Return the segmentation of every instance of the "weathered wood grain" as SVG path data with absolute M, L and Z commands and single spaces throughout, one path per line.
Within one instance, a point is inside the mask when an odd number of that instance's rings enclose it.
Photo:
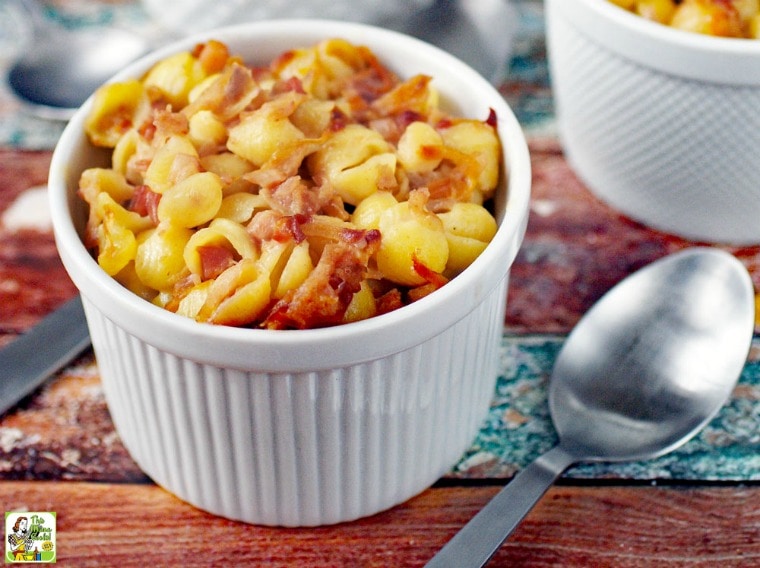
M 498 491 L 499 487 L 440 487 L 429 490 L 404 504 L 370 518 L 331 527 L 291 529 L 259 527 L 218 518 L 188 506 L 152 484 L 136 485 L 44 482 L 0 482 L 0 502 L 7 509 L 56 511 L 58 564 L 82 566 L 217 566 L 221 565 L 287 567 L 420 567 Z M 520 567 L 578 566 L 611 567 L 686 566 L 760 566 L 760 488 L 560 487 L 552 488 L 494 558 L 489 566 Z

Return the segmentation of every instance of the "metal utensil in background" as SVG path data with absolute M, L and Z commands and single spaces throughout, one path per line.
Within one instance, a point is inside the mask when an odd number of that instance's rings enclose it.
M 78 295 L 47 316 L 39 323 L 0 350 L 0 416 L 37 388 L 47 379 L 84 351 L 90 344 L 90 338 L 81 300 Z
M 104 82 L 129 63 L 148 52 L 150 45 L 146 38 L 125 30 L 105 25 L 93 25 L 70 30 L 47 19 L 36 0 L 24 0 L 18 4 L 32 27 L 32 37 L 29 45 L 23 50 L 7 72 L 7 83 L 12 93 L 30 114 L 50 120 L 68 120 L 79 106 Z
M 47 20 L 37 0 L 16 0 L 32 24 L 32 40 L 7 71 L 7 83 L 10 90 L 30 114 L 46 119 L 66 121 L 96 88 L 125 66 L 146 53 L 159 42 L 149 41 L 148 36 L 109 26 L 87 26 L 71 30 Z M 436 0 L 422 9 L 411 4 L 404 14 L 371 23 L 412 35 L 436 45 L 460 58 L 493 83 L 498 84 L 505 76 L 517 26 L 517 14 L 508 0 Z M 229 19 L 219 24 L 239 23 L 246 20 L 246 11 L 242 5 L 240 17 L 230 9 Z M 180 30 L 168 29 L 163 35 L 164 43 L 181 36 Z M 194 29 L 204 29 L 201 18 L 194 18 Z M 207 10 L 217 10 L 210 4 Z
M 549 408 L 561 442 L 520 472 L 426 565 L 431 568 L 451 567 L 460 568 L 484 566 L 561 473 L 572 464 L 587 461 L 633 461 L 658 457 L 682 445 L 700 431 L 725 403 L 738 380 L 749 353 L 754 327 L 754 288 L 746 268 L 731 254 L 712 248 L 692 248 L 658 260 L 623 280 L 598 301 L 573 329 L 558 356 L 549 384 Z

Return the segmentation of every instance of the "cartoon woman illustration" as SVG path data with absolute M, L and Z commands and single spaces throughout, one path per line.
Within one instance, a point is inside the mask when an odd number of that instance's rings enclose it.
M 14 524 L 12 533 L 8 535 L 8 540 L 11 552 L 15 560 L 26 560 L 26 555 L 32 543 L 28 530 L 28 519 L 24 516 L 19 516 Z

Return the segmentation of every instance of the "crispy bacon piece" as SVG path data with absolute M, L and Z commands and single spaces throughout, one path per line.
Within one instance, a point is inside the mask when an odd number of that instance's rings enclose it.
M 136 187 L 132 197 L 128 206 L 129 210 L 136 212 L 142 216 L 148 216 L 157 226 L 159 222 L 157 211 L 158 204 L 161 198 L 161 194 L 153 191 L 146 185 L 140 185 Z
M 411 302 L 416 301 L 442 287 L 448 282 L 448 279 L 441 274 L 434 271 L 424 264 L 414 254 L 412 259 L 414 271 L 424 279 L 426 283 L 417 287 L 410 289 L 408 293 L 408 297 Z
M 450 209 L 452 203 L 468 201 L 472 193 L 474 184 L 480 172 L 480 165 L 475 157 L 450 147 L 441 148 L 443 163 L 436 171 L 420 174 L 416 173 L 408 175 L 412 189 L 421 188 L 427 188 L 429 195 L 428 209 L 434 212 Z
M 153 119 L 154 131 L 154 137 L 161 143 L 172 135 L 186 135 L 189 131 L 189 125 L 188 118 L 183 114 L 173 112 L 167 109 L 155 111 Z
M 387 313 L 398 309 L 404 305 L 401 291 L 397 288 L 393 288 L 376 299 L 376 305 L 377 315 Z
M 273 306 L 261 327 L 269 329 L 303 329 L 321 327 L 340 323 L 353 296 L 359 289 L 366 273 L 369 259 L 379 246 L 380 242 L 379 232 L 375 230 L 364 231 L 360 230 L 351 231 L 339 230 L 335 232 L 340 240 L 327 244 L 324 249 L 317 265 L 301 286 L 289 292 Z
M 274 96 L 285 92 L 296 92 L 302 94 L 307 93 L 304 89 L 302 81 L 299 77 L 294 76 L 285 80 L 277 81 L 273 86 L 271 91 Z
M 351 118 L 346 115 L 342 110 L 335 106 L 331 113 L 331 119 L 330 123 L 329 130 L 333 132 L 337 132 L 345 128 L 349 124 L 353 122 Z
M 322 146 L 324 138 L 317 139 L 302 139 L 288 145 L 283 151 L 279 151 L 259 169 L 244 175 L 243 179 L 260 186 L 271 188 L 284 182 L 289 178 L 297 175 L 305 158 L 310 154 L 316 151 Z
M 247 231 L 255 241 L 259 243 L 269 240 L 274 240 L 278 242 L 286 242 L 290 240 L 294 240 L 301 243 L 305 238 L 300 230 L 300 226 L 297 220 L 294 216 L 287 216 L 280 212 L 275 210 L 266 210 L 260 212 L 255 215 L 247 227 Z
M 429 103 L 429 94 L 428 85 L 432 79 L 429 75 L 417 75 L 400 84 L 372 103 L 372 108 L 382 116 L 395 115 L 401 115 L 411 112 L 422 116 L 427 114 Z
M 489 110 L 489 115 L 485 121 L 486 125 L 487 124 L 496 130 L 498 127 L 498 119 L 495 111 L 492 107 Z
M 147 120 L 140 125 L 137 129 L 140 136 L 144 138 L 147 142 L 152 142 L 155 136 L 156 128 L 153 122 L 149 120 Z
M 202 280 L 210 280 L 215 278 L 235 263 L 234 255 L 233 251 L 226 247 L 218 245 L 206 245 L 197 248 L 200 258 Z
M 253 77 L 251 69 L 234 61 L 230 66 L 228 66 L 212 84 L 202 92 L 198 98 L 182 109 L 181 113 L 189 117 L 201 110 L 210 110 L 222 120 L 227 120 L 231 119 L 240 113 L 262 92 Z
M 368 103 L 372 102 L 393 89 L 400 82 L 399 78 L 378 60 L 376 56 L 367 49 L 361 49 L 361 55 L 365 62 L 365 67 L 352 75 L 345 86 L 345 91 L 352 92 Z
M 308 185 L 300 176 L 294 176 L 287 179 L 282 183 L 271 189 L 265 187 L 261 189 L 260 194 L 265 197 L 272 208 L 286 214 L 293 215 L 297 214 L 306 215 L 310 215 L 318 213 L 320 209 L 320 197 L 317 189 Z
M 363 68 L 358 70 L 345 80 L 339 83 L 339 91 L 342 97 L 348 104 L 353 117 L 351 121 L 366 122 L 378 114 L 371 107 L 372 103 L 389 92 L 400 83 L 399 78 L 387 68 L 382 65 L 371 53 L 364 53 L 362 58 L 366 61 Z M 341 121 L 336 121 L 338 125 Z
M 344 221 L 348 219 L 349 215 L 345 208 L 342 200 L 326 185 L 314 186 L 297 176 L 293 176 L 272 189 L 265 187 L 258 193 L 266 199 L 271 208 L 285 215 L 313 215 L 324 214 Z

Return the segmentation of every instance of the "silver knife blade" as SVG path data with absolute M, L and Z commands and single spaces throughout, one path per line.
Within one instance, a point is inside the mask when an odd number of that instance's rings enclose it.
M 90 345 L 89 333 L 80 296 L 77 295 L 43 319 L 36 325 L 0 350 L 0 416 L 37 388 L 49 377 L 65 366 Z

